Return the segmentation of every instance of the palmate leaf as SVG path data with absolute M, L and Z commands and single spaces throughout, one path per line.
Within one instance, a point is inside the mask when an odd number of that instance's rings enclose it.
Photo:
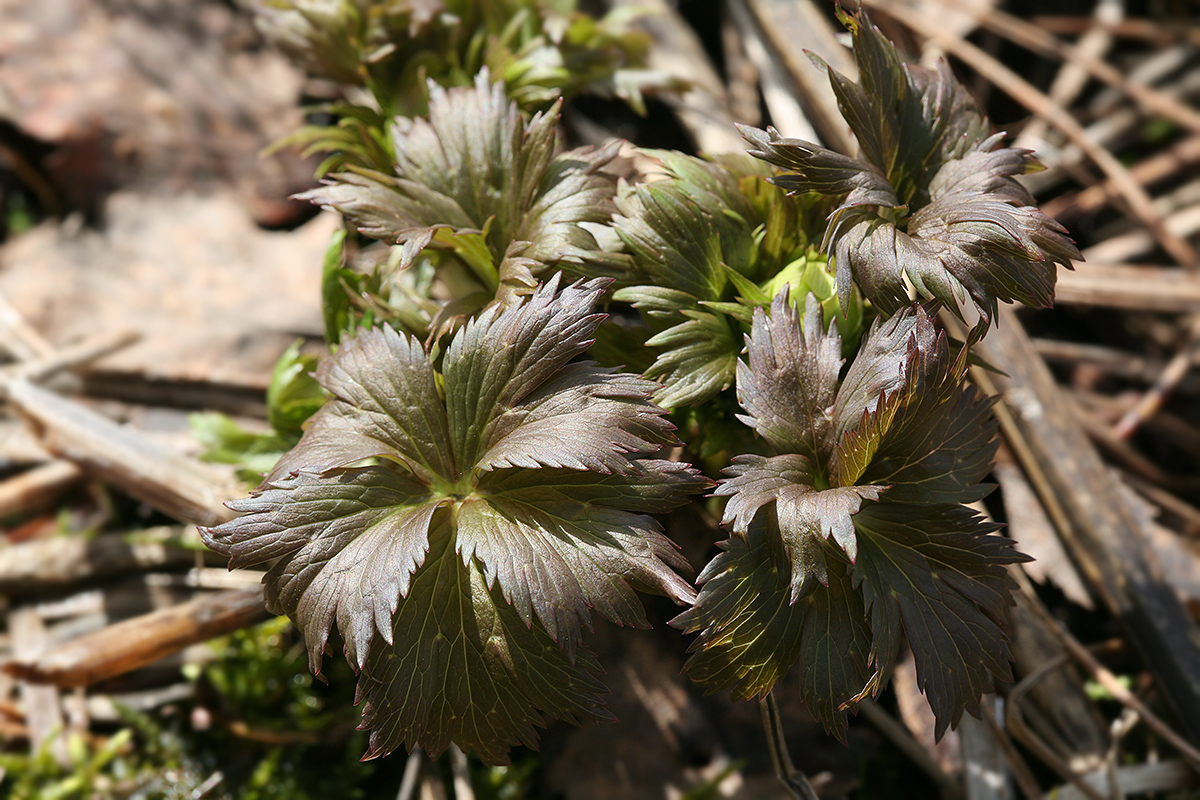
M 864 697 L 870 676 L 868 661 L 871 637 L 860 594 L 853 589 L 844 560 L 831 558 L 827 585 L 794 600 L 786 573 L 779 570 L 770 551 L 768 528 L 774 523 L 766 514 L 750 525 L 746 533 L 719 544 L 724 551 L 708 564 L 697 580 L 703 586 L 696 605 L 671 622 L 688 633 L 699 633 L 683 672 L 696 682 L 711 689 L 731 687 L 734 700 L 764 696 L 798 659 L 804 664 L 801 693 L 827 729 L 844 739 L 846 705 Z
M 766 693 L 793 661 L 801 660 L 803 698 L 835 733 L 844 726 L 844 707 L 881 688 L 905 633 L 918 656 L 921 685 L 928 694 L 941 732 L 965 711 L 978 714 L 980 694 L 1009 673 L 1003 621 L 1011 587 L 1003 566 L 1025 559 L 961 503 L 982 497 L 988 488 L 979 486 L 995 448 L 988 403 L 963 384 L 965 353 L 952 358 L 946 339 L 922 306 L 913 306 L 873 327 L 841 381 L 836 331 L 821 332 L 819 302 L 809 296 L 802 327 L 798 310 L 782 296 L 766 311 L 756 309 L 746 362 L 739 364 L 738 391 L 750 423 L 778 454 L 737 456 L 715 494 L 729 497 L 722 523 L 734 533 L 724 552 L 702 572 L 696 605 L 674 622 L 699 635 L 686 669 L 695 680 L 712 689 L 732 687 L 736 697 Z M 847 652 L 847 662 L 830 666 L 831 653 Z
M 908 304 L 910 285 L 921 299 L 936 299 L 959 314 L 959 302 L 972 301 L 985 323 L 994 317 L 997 301 L 1018 301 L 1041 308 L 1052 303 L 1057 265 L 1082 257 L 1062 227 L 1034 207 L 1032 197 L 1013 178 L 1037 168 L 1028 150 L 998 149 L 1001 136 L 988 136 L 986 121 L 944 64 L 933 70 L 902 64 L 893 47 L 862 12 L 842 16 L 853 37 L 860 82 L 854 83 L 832 69 L 828 73 L 841 110 L 863 149 L 860 158 L 851 158 L 801 140 L 783 138 L 773 129 L 741 128 L 755 156 L 796 173 L 777 176 L 773 182 L 793 192 L 819 192 L 842 197 L 840 206 L 831 214 L 822 249 L 831 253 L 836 263 L 840 298 L 845 304 L 854 285 L 888 315 Z
M 998 528 L 962 506 L 940 504 L 920 505 L 877 503 L 865 505 L 855 519 L 860 549 L 852 574 L 870 613 L 873 638 L 871 659 L 878 675 L 885 675 L 891 668 L 902 628 L 908 638 L 916 660 L 918 685 L 927 696 L 936 717 L 936 735 L 939 739 L 948 726 L 957 724 L 964 710 L 979 717 L 981 694 L 993 691 L 993 678 L 1012 680 L 1005 618 L 1015 584 L 1004 568 L 1008 564 L 1031 560 L 1013 549 L 1013 540 L 988 534 Z
M 492 289 L 507 276 L 500 273 L 504 259 L 519 256 L 535 266 L 534 279 L 560 268 L 579 274 L 622 274 L 626 258 L 602 251 L 591 232 L 579 223 L 607 224 L 612 214 L 616 179 L 603 169 L 616 156 L 616 148 L 574 150 L 554 155 L 558 106 L 525 122 L 517 106 L 506 98 L 503 83 L 492 84 L 486 72 L 478 76 L 474 89 L 430 87 L 429 119 L 396 119 L 391 130 L 396 161 L 391 174 L 360 168 L 333 174 L 319 187 L 300 197 L 343 213 L 363 234 L 389 242 L 405 244 L 406 263 L 427 246 L 449 248 L 454 243 L 440 229 L 459 235 L 480 235 L 489 262 L 480 270 Z
M 274 562 L 265 579 L 269 607 L 292 617 L 305 633 L 315 671 L 335 624 L 351 664 L 362 671 L 359 689 L 374 757 L 405 743 L 437 752 L 451 740 L 497 763 L 514 742 L 532 744 L 543 715 L 565 719 L 602 718 L 593 659 L 579 644 L 593 612 L 621 625 L 647 625 L 636 591 L 656 592 L 689 603 L 694 591 L 677 573 L 688 565 L 649 514 L 670 510 L 712 484 L 690 467 L 656 457 L 659 450 L 676 441 L 662 409 L 648 402 L 653 383 L 579 360 L 602 316 L 592 311 L 607 282 L 598 279 L 560 289 L 557 276 L 524 301 L 493 308 L 458 331 L 445 352 L 439 377 L 418 341 L 386 328 L 359 331 L 321 365 L 316 378 L 333 396 L 254 496 L 230 505 L 245 515 L 202 534 L 237 567 Z

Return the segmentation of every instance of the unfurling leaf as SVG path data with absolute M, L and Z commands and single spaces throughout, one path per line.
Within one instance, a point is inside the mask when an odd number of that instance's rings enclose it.
M 839 292 L 844 305 L 854 285 L 884 313 L 893 313 L 909 303 L 909 285 L 921 299 L 936 299 L 953 311 L 969 298 L 985 322 L 993 319 L 998 301 L 1016 301 L 1040 308 L 1052 304 L 1057 265 L 1082 257 L 1059 224 L 1036 209 L 1028 192 L 1013 178 L 1037 168 L 1029 151 L 998 147 L 1001 136 L 988 136 L 987 122 L 943 62 L 936 71 L 902 63 L 890 44 L 862 13 L 842 16 L 852 34 L 860 79 L 856 84 L 830 68 L 829 77 L 843 114 L 861 144 L 861 157 L 852 158 L 801 140 L 783 138 L 773 129 L 741 128 L 755 156 L 795 173 L 780 175 L 772 181 L 791 192 L 815 192 L 842 197 L 832 214 L 822 247 L 836 261 Z
M 666 178 L 637 185 L 622 185 L 616 199 L 615 230 L 632 255 L 634 266 L 625 286 L 614 297 L 631 303 L 645 316 L 655 333 L 645 344 L 660 353 L 645 375 L 665 384 L 654 399 L 670 409 L 706 401 L 734 384 L 738 354 L 742 348 L 743 322 L 749 323 L 754 308 L 766 304 L 784 287 L 777 279 L 784 269 L 807 255 L 808 243 L 801 220 L 812 198 L 789 198 L 765 181 L 773 170 L 752 159 L 729 156 L 715 163 L 664 151 L 644 151 L 661 162 Z
M 743 419 L 774 449 L 775 456 L 737 456 L 715 494 L 729 497 L 722 522 L 733 534 L 721 553 L 700 575 L 701 590 L 694 607 L 672 623 L 699 635 L 685 671 L 696 681 L 712 689 L 732 688 L 736 698 L 765 694 L 796 660 L 801 661 L 803 697 L 829 728 L 840 736 L 847 707 L 881 688 L 905 633 L 917 653 L 920 686 L 928 693 L 941 732 L 965 711 L 978 714 L 980 694 L 1009 672 L 1003 625 L 1011 584 L 1003 566 L 1025 559 L 962 503 L 980 499 L 988 487 L 980 486 L 995 449 L 988 402 L 963 383 L 965 353 L 952 357 L 946 339 L 922 306 L 911 306 L 872 327 L 851 367 L 840 377 L 840 342 L 833 326 L 824 331 L 818 299 L 808 296 L 802 325 L 799 311 L 781 294 L 767 313 L 756 309 L 745 362 L 738 364 L 738 398 L 748 414 Z
M 535 280 L 559 269 L 582 275 L 615 275 L 624 272 L 625 257 L 603 252 L 583 223 L 606 224 L 612 216 L 616 179 L 603 169 L 616 155 L 615 147 L 600 149 L 583 148 L 554 155 L 558 105 L 526 122 L 515 104 L 506 99 L 503 84 L 491 84 L 486 72 L 478 77 L 475 88 L 442 89 L 432 85 L 428 119 L 395 119 L 391 129 L 395 162 L 388 173 L 357 167 L 328 176 L 324 185 L 300 196 L 344 214 L 363 234 L 389 242 L 404 244 L 404 267 L 425 247 L 456 253 L 491 293 L 505 283 L 521 283 L 526 294 Z
M 207 543 L 238 567 L 274 562 L 265 579 L 269 607 L 292 618 L 304 632 L 316 672 L 335 624 L 350 663 L 362 672 L 363 726 L 371 730 L 370 756 L 383 755 L 404 743 L 438 753 L 452 741 L 491 762 L 503 762 L 511 744 L 535 744 L 534 728 L 546 717 L 571 720 L 605 718 L 596 662 L 580 643 L 593 611 L 620 625 L 647 625 L 636 591 L 656 592 L 686 603 L 694 597 L 689 584 L 675 572 L 688 565 L 649 514 L 670 510 L 712 484 L 686 465 L 658 458 L 658 451 L 676 440 L 662 410 L 648 401 L 653 383 L 576 359 L 589 345 L 602 316 L 592 311 L 607 282 L 598 279 L 558 289 L 557 276 L 522 302 L 494 307 L 460 329 L 446 349 L 439 374 L 418 342 L 387 327 L 360 331 L 321 364 L 316 377 L 333 398 L 313 417 L 299 444 L 281 460 L 255 496 L 229 504 L 244 516 L 203 533 Z

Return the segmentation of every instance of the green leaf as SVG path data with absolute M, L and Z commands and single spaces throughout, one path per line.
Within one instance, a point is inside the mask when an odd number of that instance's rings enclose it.
M 189 424 L 193 435 L 204 448 L 201 458 L 206 461 L 237 465 L 239 478 L 248 482 L 252 485 L 258 483 L 265 474 L 271 471 L 280 458 L 295 442 L 284 438 L 274 431 L 264 432 L 247 430 L 225 415 L 218 412 L 202 412 L 189 415 Z
M 299 352 L 302 341 L 298 340 L 288 347 L 276 363 L 266 395 L 268 419 L 272 426 L 282 437 L 294 440 L 300 437 L 304 423 L 324 405 L 328 396 L 311 373 L 317 367 L 317 356 Z
M 348 282 L 353 279 L 353 273 L 345 268 L 345 248 L 346 230 L 340 229 L 333 234 L 324 256 L 322 275 L 322 306 L 326 343 L 332 346 L 337 344 L 345 333 L 352 332 L 355 317 L 353 304 L 347 289 Z
M 725 315 L 696 310 L 686 310 L 678 313 L 685 320 L 657 334 L 646 341 L 646 346 L 666 348 L 646 371 L 646 377 L 662 382 L 663 387 L 655 396 L 655 401 L 666 408 L 675 408 L 696 403 L 708 398 L 732 385 L 735 379 L 739 345 L 736 332 Z
M 777 273 L 795 254 L 789 249 L 800 241 L 794 230 L 801 224 L 797 210 L 802 206 L 766 184 L 762 173 L 771 171 L 746 159 L 728 157 L 717 163 L 661 151 L 644 151 L 662 164 L 666 178 L 619 189 L 613 226 L 634 259 L 637 284 L 617 291 L 615 299 L 632 302 L 657 332 L 645 344 L 661 352 L 646 376 L 665 384 L 655 401 L 672 408 L 704 402 L 732 385 L 736 376 L 736 360 L 742 348 L 743 323 L 751 318 L 754 307 L 768 303 L 771 298 L 757 283 Z M 791 226 L 791 235 L 780 229 Z
M 873 637 L 871 661 L 879 677 L 886 675 L 895 659 L 903 629 L 915 654 L 918 686 L 926 695 L 936 716 L 936 735 L 939 739 L 948 726 L 957 725 L 964 710 L 979 717 L 981 694 L 993 691 L 994 679 L 1011 681 L 1010 654 L 1004 628 L 1014 582 L 1008 576 L 1004 565 L 1031 560 L 1013 549 L 1011 540 L 988 534 L 997 528 L 962 506 L 867 503 L 854 518 L 860 549 L 852 574 L 870 614 Z

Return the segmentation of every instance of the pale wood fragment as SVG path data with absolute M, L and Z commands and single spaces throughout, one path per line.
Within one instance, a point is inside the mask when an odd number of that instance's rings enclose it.
M 204 594 L 188 602 L 123 621 L 65 643 L 37 657 L 19 659 L 3 666 L 6 671 L 24 681 L 42 684 L 52 684 L 61 688 L 87 686 L 136 669 L 192 645 L 270 619 L 260 588 Z
M 23 542 L 0 549 L 0 593 L 18 593 L 68 587 L 81 582 L 133 571 L 183 569 L 195 566 L 197 558 L 205 558 L 205 551 L 182 546 L 189 538 L 199 544 L 199 536 L 182 528 L 166 526 L 139 531 L 135 537 L 107 534 L 92 538 L 62 536 Z
M 34 509 L 44 508 L 63 493 L 79 483 L 84 477 L 83 472 L 73 463 L 66 461 L 52 461 L 0 482 L 0 518 Z
M 997 327 L 975 347 L 981 359 L 1002 372 L 972 368 L 972 378 L 987 392 L 1001 397 L 997 412 L 1004 435 L 1042 499 L 1043 503 L 1090 587 L 1123 626 L 1130 641 L 1134 643 L 1191 740 L 1200 742 L 1200 632 L 1156 566 L 1142 529 L 1081 426 L 1078 411 L 1061 390 L 1029 340 L 1014 312 L 1007 306 L 1000 307 Z
M 194 460 L 166 450 L 135 431 L 121 426 L 84 406 L 24 380 L 15 380 L 7 383 L 9 403 L 39 432 L 47 449 L 59 456 L 73 462 L 91 477 L 108 482 L 149 505 L 181 521 L 204 526 L 213 526 L 233 518 L 234 514 L 222 505 L 226 500 L 244 494 L 240 487 L 214 470 Z

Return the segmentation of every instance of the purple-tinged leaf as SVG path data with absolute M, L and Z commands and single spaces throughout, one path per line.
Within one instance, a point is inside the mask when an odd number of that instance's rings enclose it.
M 559 293 L 557 275 L 521 304 L 508 307 L 495 306 L 463 327 L 453 339 L 446 354 L 443 367 L 446 401 L 453 451 L 458 464 L 473 465 L 482 453 L 484 436 L 493 419 L 526 398 L 562 370 L 570 360 L 587 349 L 604 315 L 593 313 L 593 307 L 609 281 L 597 279 L 564 287 Z
M 866 504 L 854 518 L 859 540 L 859 557 L 850 574 L 860 588 L 871 619 L 872 638 L 871 663 L 880 678 L 888 673 L 896 656 L 903 630 L 916 657 L 918 687 L 926 694 L 937 720 L 936 735 L 940 738 L 948 726 L 956 725 L 964 710 L 979 717 L 981 694 L 992 691 L 994 678 L 1011 681 L 1010 654 L 1004 629 L 1014 583 L 1005 570 L 1006 565 L 1029 559 L 1012 548 L 1012 540 L 989 534 L 999 526 L 988 523 L 963 506 L 952 505 L 877 504 Z
M 305 633 L 312 668 L 316 673 L 334 621 L 344 637 L 347 659 L 359 669 L 366 660 L 370 643 L 378 631 L 390 637 L 391 618 L 401 597 L 407 594 L 412 575 L 424 563 L 430 519 L 444 501 L 432 498 L 428 486 L 392 466 L 332 470 L 322 475 L 301 472 L 247 498 L 231 502 L 229 507 L 246 514 L 217 528 L 201 530 L 207 546 L 230 557 L 230 568 L 251 566 L 278 559 L 264 579 L 268 607 L 275 613 L 287 613 Z
M 738 124 L 737 129 L 751 146 L 747 152 L 753 156 L 785 169 L 795 170 L 797 174 L 785 174 L 772 177 L 770 182 L 790 192 L 817 192 L 823 194 L 845 194 L 860 188 L 885 187 L 890 193 L 891 189 L 885 176 L 870 162 L 846 156 L 800 139 L 782 137 L 774 127 L 769 126 L 764 130 Z
M 845 305 L 854 284 L 886 315 L 908 304 L 910 287 L 921 300 L 935 299 L 960 316 L 959 304 L 971 300 L 986 323 L 993 319 L 998 301 L 1016 301 L 1043 308 L 1052 302 L 1057 265 L 1067 266 L 1081 255 L 1060 225 L 1034 208 L 1032 198 L 1013 178 L 1034 166 L 1029 151 L 997 148 L 1001 137 L 987 135 L 987 122 L 944 64 L 933 71 L 902 64 L 894 48 L 863 13 L 841 15 L 853 37 L 860 82 L 856 83 L 830 69 L 829 76 L 843 115 L 854 131 L 863 151 L 857 160 L 800 140 L 782 138 L 775 130 L 741 129 L 755 156 L 796 173 L 771 179 L 791 193 L 810 191 L 842 196 L 841 204 L 831 215 L 822 246 L 836 261 L 839 298 Z
M 480 476 L 478 487 L 487 494 L 520 496 L 521 500 L 546 509 L 554 509 L 565 503 L 569 504 L 628 510 L 641 513 L 663 513 L 683 505 L 692 495 L 712 488 L 715 484 L 686 463 L 657 459 L 638 458 L 631 461 L 636 470 L 609 474 L 563 469 L 520 469 L 498 470 Z
M 334 396 L 259 494 L 230 505 L 247 515 L 205 532 L 205 541 L 241 566 L 277 559 L 265 578 L 270 606 L 289 614 L 305 633 L 315 671 L 336 623 L 352 665 L 363 670 L 364 726 L 371 729 L 372 757 L 405 742 L 437 752 L 453 740 L 494 763 L 517 741 L 532 746 L 542 713 L 561 719 L 600 717 L 594 661 L 578 644 L 593 611 L 618 624 L 647 624 L 636 591 L 658 592 L 686 604 L 695 594 L 678 572 L 688 565 L 649 514 L 670 510 L 714 484 L 687 465 L 652 457 L 676 440 L 662 409 L 646 399 L 655 386 L 639 377 L 571 360 L 585 351 L 602 316 L 592 311 L 608 280 L 581 281 L 560 289 L 557 276 L 527 297 L 513 297 L 460 328 L 445 351 L 441 381 L 417 341 L 387 329 L 360 331 L 320 366 L 318 377 Z
M 314 472 L 350 465 L 376 456 L 399 460 L 425 481 L 455 473 L 454 457 L 444 446 L 450 435 L 445 408 L 439 396 L 432 366 L 419 342 L 385 327 L 363 331 L 344 341 L 335 354 L 322 362 L 317 371 L 318 382 L 334 396 L 312 417 L 298 446 L 283 456 L 262 485 L 272 484 L 299 470 Z
M 583 223 L 607 224 L 612 217 L 616 178 L 603 170 L 617 154 L 615 145 L 601 150 L 581 149 L 554 156 L 559 104 L 526 122 L 516 104 L 508 101 L 502 81 L 492 84 L 486 71 L 477 76 L 475 88 L 444 89 L 430 83 L 429 119 L 397 118 L 392 125 L 394 175 L 356 167 L 327 177 L 322 186 L 299 196 L 345 215 L 363 234 L 392 243 L 413 244 L 405 248 L 402 266 L 407 266 L 439 228 L 483 235 L 493 268 L 498 269 L 514 242 L 526 242 L 522 255 L 538 274 L 560 268 L 579 274 L 624 274 L 628 257 L 603 252 Z
M 683 668 L 686 676 L 710 690 L 731 688 L 734 700 L 766 695 L 798 658 L 801 662 L 802 697 L 832 733 L 844 739 L 846 706 L 869 690 L 870 673 L 866 663 L 870 641 L 861 596 L 852 589 L 844 563 L 831 558 L 828 586 L 812 585 L 805 596 L 794 602 L 785 576 L 777 569 L 766 540 L 768 522 L 755 522 L 746 533 L 719 544 L 724 551 L 708 565 L 698 580 L 702 587 L 695 606 L 673 620 L 672 625 L 699 635 L 689 649 L 693 654 Z
M 538 489 L 528 492 L 510 491 L 502 495 L 490 494 L 486 500 L 466 500 L 458 509 L 456 542 L 463 560 L 477 559 L 489 588 L 498 581 L 505 598 L 529 626 L 535 616 L 554 641 L 572 655 L 584 629 L 590 629 L 590 610 L 619 625 L 649 627 L 635 589 L 664 594 L 681 603 L 691 602 L 695 595 L 688 584 L 674 570 L 688 568 L 685 561 L 651 518 L 620 510 L 567 501 L 556 505 L 538 501 Z
M 988 472 L 996 446 L 989 401 L 981 397 L 975 388 L 964 384 L 965 352 L 952 358 L 944 333 L 939 333 L 925 310 L 917 305 L 874 327 L 845 378 L 834 413 L 838 442 L 830 468 L 837 484 L 866 483 L 890 486 L 887 502 L 968 503 L 983 498 L 992 487 L 978 485 Z
M 476 469 L 487 470 L 508 467 L 559 467 L 600 472 L 635 471 L 627 455 L 652 452 L 676 441 L 673 426 L 663 418 L 661 410 L 646 405 L 645 400 L 657 389 L 657 384 L 587 362 L 568 365 L 526 399 L 493 417 L 481 438 L 485 450 L 476 463 Z
M 841 365 L 841 341 L 835 326 L 823 331 L 820 304 L 811 294 L 806 297 L 804 325 L 785 292 L 773 300 L 770 317 L 761 309 L 755 310 L 751 335 L 747 339 L 747 361 L 738 365 L 738 400 L 749 415 L 740 418 L 780 452 L 801 454 L 819 464 L 821 455 L 830 448 L 832 428 L 831 419 Z
M 729 497 L 722 523 L 744 536 L 763 505 L 773 503 L 779 544 L 788 566 L 792 603 L 807 591 L 813 580 L 827 585 L 828 573 L 824 550 L 826 540 L 832 539 L 851 563 L 856 559 L 857 547 L 852 519 L 864 499 L 877 500 L 885 486 L 850 486 L 818 489 L 813 486 L 814 477 L 809 459 L 795 454 L 767 458 L 751 455 L 736 457 L 732 466 L 724 471 L 733 477 L 724 479 L 714 494 Z
M 364 708 L 361 728 L 371 731 L 366 759 L 386 755 L 401 745 L 422 747 L 434 758 L 453 742 L 491 764 L 508 764 L 508 749 L 515 744 L 537 747 L 537 727 L 544 725 L 546 716 L 571 722 L 612 719 L 599 698 L 606 691 L 597 678 L 602 671 L 589 651 L 577 648 L 573 662 L 539 625 L 529 626 L 495 589 L 489 591 L 477 563 L 464 563 L 454 552 L 450 527 L 445 523 L 433 531 L 427 563 L 414 577 L 409 595 L 398 607 L 387 644 L 380 635 L 360 675 L 357 695 Z

